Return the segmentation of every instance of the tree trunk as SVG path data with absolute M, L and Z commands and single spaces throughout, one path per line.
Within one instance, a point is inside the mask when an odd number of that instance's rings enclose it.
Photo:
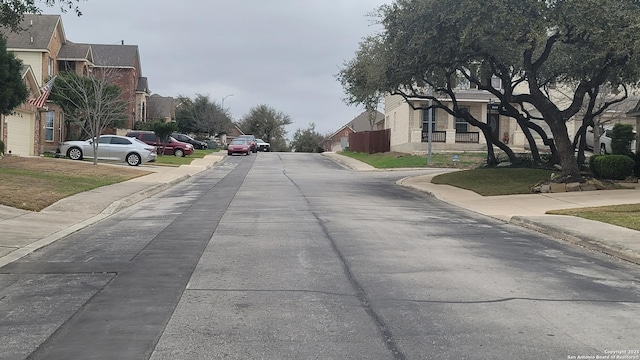
M 560 118 L 551 118 L 545 117 L 545 121 L 549 125 L 554 136 L 554 140 L 560 159 L 560 164 L 562 168 L 562 180 L 567 182 L 574 181 L 582 181 L 583 179 L 580 172 L 575 154 L 573 145 L 569 138 L 566 123 Z

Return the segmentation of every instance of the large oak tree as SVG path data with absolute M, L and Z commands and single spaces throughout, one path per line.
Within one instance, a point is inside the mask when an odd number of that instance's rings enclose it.
M 283 151 L 287 150 L 286 139 L 287 132 L 285 126 L 292 124 L 292 119 L 287 115 L 267 105 L 262 104 L 252 107 L 249 111 L 238 123 L 238 127 L 246 134 L 252 134 L 261 139 L 271 144 L 272 151 Z
M 479 2 L 472 0 L 397 0 L 392 4 L 380 7 L 377 14 L 384 29 L 381 33 L 365 38 L 352 61 L 346 63 L 338 75 L 348 95 L 347 102 L 368 105 L 382 94 L 397 94 L 407 97 L 422 97 L 433 101 L 433 106 L 465 119 L 482 130 L 488 141 L 508 152 L 481 124 L 456 104 L 455 87 L 465 80 L 491 93 L 500 101 L 500 112 L 517 120 L 529 142 L 533 141 L 530 130 L 541 133 L 557 156 L 565 180 L 580 178 L 580 169 L 565 123 L 577 114 L 600 87 L 635 86 L 639 79 L 640 57 L 636 50 L 640 47 L 640 2 L 633 0 L 550 0 L 490 0 Z M 558 104 L 553 95 L 553 86 L 563 84 L 569 89 L 564 102 Z M 542 119 L 549 127 L 553 140 L 548 139 L 531 119 Z M 437 100 L 447 96 L 454 105 L 449 107 Z

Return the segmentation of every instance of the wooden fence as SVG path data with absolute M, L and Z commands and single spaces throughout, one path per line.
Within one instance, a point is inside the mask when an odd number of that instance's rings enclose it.
M 367 153 L 371 154 L 374 153 L 390 152 L 390 129 L 386 129 L 384 130 L 368 131 L 353 133 L 349 134 L 349 151 Z

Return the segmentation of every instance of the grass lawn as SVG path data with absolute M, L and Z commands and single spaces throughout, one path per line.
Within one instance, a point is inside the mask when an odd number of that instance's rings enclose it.
M 103 164 L 93 165 L 92 161 L 75 161 L 43 157 L 39 158 L 6 156 L 0 160 L 0 204 L 26 210 L 39 211 L 61 199 L 78 193 L 124 181 L 151 173 L 135 167 L 117 166 L 117 172 L 114 165 Z
M 396 152 L 392 152 L 371 154 L 345 151 L 339 154 L 348 156 L 366 163 L 377 168 L 383 169 L 398 168 L 419 168 L 436 167 L 440 168 L 449 167 L 453 167 L 453 156 L 457 155 L 459 159 L 458 168 L 475 168 L 485 163 L 487 153 L 475 152 L 444 153 L 436 154 L 432 153 L 430 166 L 427 164 L 428 160 L 426 155 L 420 156 Z
M 620 226 L 635 230 L 640 231 L 640 204 L 626 204 L 624 205 L 618 205 L 587 208 L 581 208 L 549 211 L 548 214 L 576 216 L 591 220 L 594 220 Z
M 548 180 L 553 172 L 548 170 L 525 168 L 480 168 L 448 173 L 437 175 L 432 179 L 432 183 L 439 184 L 445 184 L 473 191 L 484 196 L 523 194 L 531 194 L 531 187 L 541 181 Z

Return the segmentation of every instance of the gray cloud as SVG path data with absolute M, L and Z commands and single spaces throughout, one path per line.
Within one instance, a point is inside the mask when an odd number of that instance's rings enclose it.
M 343 90 L 334 77 L 343 63 L 353 57 L 362 38 L 378 30 L 369 14 L 378 7 L 391 1 L 377 0 L 330 0 L 324 1 L 286 0 L 213 1 L 185 0 L 164 4 L 156 1 L 89 0 L 79 3 L 83 16 L 77 17 L 72 13 L 63 14 L 63 21 L 67 37 L 70 41 L 109 44 L 125 43 L 139 46 L 141 57 L 143 76 L 148 77 L 151 92 L 166 96 L 205 94 L 218 103 L 229 94 L 224 103 L 236 120 L 242 117 L 255 105 L 266 104 L 290 116 L 294 122 L 288 129 L 290 135 L 298 128 L 306 128 L 312 121 L 321 133 L 333 132 L 360 113 L 362 109 L 348 106 L 342 102 Z

